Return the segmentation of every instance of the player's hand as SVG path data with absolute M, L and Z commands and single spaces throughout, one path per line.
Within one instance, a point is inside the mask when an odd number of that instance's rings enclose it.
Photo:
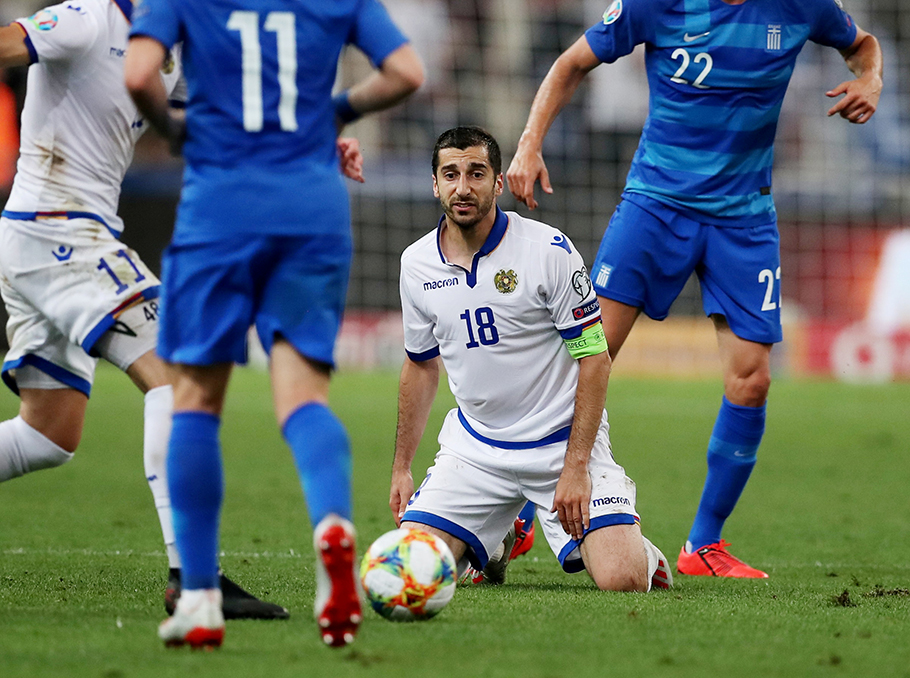
M 862 124 L 868 121 L 876 111 L 882 88 L 882 80 L 876 75 L 869 76 L 847 81 L 825 94 L 831 98 L 843 96 L 827 113 L 829 117 L 837 114 L 852 123 Z
M 516 152 L 508 169 L 506 176 L 509 189 L 515 198 L 533 210 L 539 205 L 534 197 L 534 189 L 536 182 L 540 181 L 542 190 L 549 195 L 553 193 L 547 169 L 543 159 L 542 152 L 539 148 L 532 148 L 530 144 L 524 144 L 520 141 Z
M 360 148 L 358 139 L 351 137 L 339 137 L 337 140 L 337 145 L 342 173 L 348 178 L 361 183 L 365 183 L 363 172 L 363 157 Z
M 563 470 L 557 483 L 553 506 L 550 512 L 557 512 L 564 531 L 576 540 L 581 540 L 586 529 L 590 527 L 590 512 L 591 482 L 586 467 L 577 469 L 571 469 L 567 466 Z
M 408 502 L 414 492 L 414 487 L 413 478 L 410 470 L 402 471 L 393 470 L 391 484 L 390 499 L 389 504 L 397 527 L 400 527 L 401 519 L 405 512 Z

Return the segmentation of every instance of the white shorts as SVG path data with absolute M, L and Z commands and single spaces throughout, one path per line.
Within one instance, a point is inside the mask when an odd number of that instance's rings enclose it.
M 13 391 L 18 391 L 16 368 L 35 368 L 66 386 L 89 395 L 101 337 L 111 328 L 138 340 L 126 349 L 119 343 L 115 363 L 125 369 L 123 363 L 155 347 L 155 333 L 146 329 L 140 334 L 118 321 L 125 311 L 158 296 L 160 283 L 135 252 L 116 239 L 104 225 L 93 219 L 43 218 L 35 221 L 1 218 L 0 223 L 0 290 L 8 313 L 7 336 L 10 347 L 2 367 L 2 378 Z M 157 324 L 157 308 L 144 310 L 145 318 L 151 311 Z M 50 388 L 36 378 L 33 387 Z
M 440 449 L 423 482 L 411 498 L 402 520 L 430 525 L 451 534 L 468 545 L 467 555 L 473 566 L 482 570 L 528 500 L 537 505 L 537 515 L 548 543 L 565 571 L 574 573 L 584 569 L 579 549 L 580 541 L 573 540 L 563 529 L 557 514 L 551 512 L 557 482 L 563 467 L 567 442 L 559 442 L 537 448 L 516 450 L 493 447 L 474 438 L 459 422 L 456 409 L 448 413 L 439 435 Z M 635 510 L 636 489 L 634 483 L 613 459 L 609 441 L 607 416 L 604 412 L 588 466 L 592 487 L 589 532 L 606 526 L 639 523 L 639 518 Z

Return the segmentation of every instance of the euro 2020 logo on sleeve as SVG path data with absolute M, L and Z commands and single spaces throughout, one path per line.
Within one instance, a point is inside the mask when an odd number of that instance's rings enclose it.
M 29 19 L 36 28 L 41 31 L 50 31 L 58 24 L 58 16 L 54 13 L 45 9 L 36 13 Z
M 611 6 L 603 13 L 603 21 L 604 25 L 609 25 L 618 20 L 622 13 L 623 7 L 622 0 L 614 0 Z

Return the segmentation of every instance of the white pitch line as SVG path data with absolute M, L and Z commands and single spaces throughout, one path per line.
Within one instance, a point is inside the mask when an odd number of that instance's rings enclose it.
M 4 549 L 0 554 L 12 556 L 19 555 L 27 556 L 44 555 L 67 557 L 77 556 L 98 557 L 129 557 L 152 558 L 165 558 L 165 552 L 142 552 L 127 550 L 102 551 L 91 549 L 34 549 L 20 547 Z M 285 552 L 249 552 L 221 551 L 218 557 L 232 557 L 262 559 L 301 559 L 303 555 L 291 549 Z

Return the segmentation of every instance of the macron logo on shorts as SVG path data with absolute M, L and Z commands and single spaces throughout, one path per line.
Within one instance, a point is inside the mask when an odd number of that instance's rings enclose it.
M 613 267 L 603 263 L 598 270 L 595 281 L 596 287 L 604 288 L 607 286 Z
M 620 505 L 631 506 L 631 503 L 629 499 L 625 497 L 603 497 L 603 498 L 592 499 L 592 507 L 615 505 Z

